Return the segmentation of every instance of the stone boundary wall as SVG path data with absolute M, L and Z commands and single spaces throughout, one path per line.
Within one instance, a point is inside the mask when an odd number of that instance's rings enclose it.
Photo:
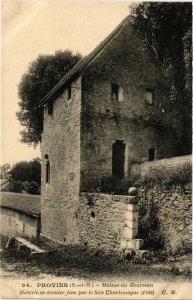
M 120 250 L 124 248 L 124 236 L 126 231 L 130 230 L 131 234 L 129 240 L 138 239 L 147 239 L 140 225 L 142 218 L 148 220 L 149 212 L 152 205 L 156 208 L 155 213 L 155 217 L 159 225 L 159 234 L 164 237 L 164 249 L 169 253 L 177 253 L 181 251 L 189 251 L 191 247 L 192 225 L 192 214 L 191 210 L 192 202 L 192 188 L 191 183 L 178 185 L 162 185 L 142 186 L 138 187 L 138 193 L 137 197 L 138 203 L 138 218 L 131 222 L 127 217 L 129 204 L 131 196 L 115 195 L 92 193 L 81 193 L 78 212 L 78 223 L 80 238 L 80 242 L 94 248 L 102 248 L 107 251 L 110 250 Z M 143 217 L 140 213 L 145 207 L 146 213 Z M 151 236 L 154 239 L 157 234 L 154 230 Z M 145 249 L 149 250 L 145 243 Z
M 135 197 L 129 196 L 115 195 L 92 193 L 81 193 L 80 198 L 78 216 L 78 223 L 80 235 L 80 241 L 86 245 L 95 248 L 102 248 L 105 250 L 120 250 L 121 244 L 126 227 L 129 228 L 126 224 L 126 214 L 130 201 Z M 134 237 L 135 232 L 137 228 L 131 228 L 130 232 L 131 234 L 131 238 Z M 130 223 L 134 224 L 132 219 Z
M 154 205 L 154 208 L 156 208 L 155 216 L 158 222 L 159 226 L 160 235 L 164 236 L 164 247 L 167 252 L 175 252 L 184 251 L 191 248 L 192 228 L 192 186 L 191 182 L 186 184 L 171 185 L 151 185 L 141 186 L 138 188 L 139 210 L 139 222 L 142 217 L 140 214 L 140 207 L 144 207 L 147 211 L 146 215 L 143 215 L 143 218 L 147 218 L 151 205 Z M 139 230 L 140 237 L 144 239 L 143 231 L 141 228 L 141 233 Z
M 11 237 L 16 236 L 20 236 L 30 238 L 35 238 L 39 237 L 40 231 L 40 216 L 37 216 L 24 213 L 10 208 L 2 207 L 1 206 L 0 211 L 1 229 L 0 233 L 4 236 L 8 236 Z
M 165 241 L 164 246 L 167 251 L 177 252 L 183 250 L 191 248 L 192 220 L 192 155 L 177 157 L 149 162 L 144 163 L 140 165 L 134 165 L 131 169 L 131 176 L 138 178 L 137 185 L 138 189 L 139 209 L 139 222 L 144 221 L 148 218 L 148 215 L 153 204 L 155 211 L 155 216 L 158 222 L 160 230 L 160 234 L 163 235 Z M 143 220 L 140 220 L 140 211 L 144 213 L 142 207 L 146 209 L 146 215 L 143 214 Z M 139 233 L 140 237 L 144 238 L 143 230 L 140 228 Z
M 160 236 L 164 237 L 164 248 L 167 252 L 178 253 L 181 251 L 189 251 L 191 247 L 192 225 L 192 214 L 191 210 L 192 202 L 191 162 L 191 156 L 179 157 L 142 164 L 141 169 L 145 173 L 145 169 L 149 175 L 152 166 L 154 166 L 154 170 L 158 170 L 158 182 L 155 177 L 156 173 L 149 177 L 144 182 L 139 180 L 137 185 L 138 193 L 136 197 L 138 204 L 139 223 L 137 218 L 134 223 L 128 224 L 127 217 L 128 203 L 132 203 L 134 197 L 130 196 L 104 194 L 96 193 L 80 193 L 78 213 L 78 223 L 80 238 L 80 242 L 95 248 L 102 248 L 105 250 L 119 250 L 123 248 L 124 236 L 125 230 L 128 231 L 130 226 L 134 229 L 130 239 L 146 239 L 145 233 L 140 225 L 144 221 L 148 224 L 149 213 L 152 206 L 154 207 L 153 218 L 157 220 Z M 155 241 L 157 232 L 152 231 L 151 236 Z M 146 214 L 140 214 L 145 209 Z M 145 243 L 145 249 L 148 249 Z M 134 234 L 136 232 L 139 234 Z

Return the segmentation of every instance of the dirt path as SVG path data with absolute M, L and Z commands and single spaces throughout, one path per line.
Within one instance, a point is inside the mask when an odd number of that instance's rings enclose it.
M 25 256 L 18 252 L 8 252 L 2 257 L 1 268 L 1 290 L 0 294 L 9 298 L 30 298 L 34 297 L 43 298 L 77 298 L 86 299 L 86 296 L 93 299 L 105 299 L 117 293 L 126 299 L 131 299 L 135 293 L 140 297 L 136 299 L 161 299 L 162 291 L 168 291 L 168 297 L 170 292 L 175 293 L 172 297 L 166 299 L 182 299 L 184 294 L 183 289 L 189 293 L 188 299 L 191 299 L 191 284 L 190 267 L 191 261 L 190 256 L 186 256 L 181 260 L 162 263 L 158 262 L 150 263 L 137 263 L 133 261 L 121 260 L 117 257 L 109 256 L 95 252 L 89 252 L 84 249 L 70 248 L 66 248 L 65 251 L 61 251 L 52 253 L 47 256 L 30 257 L 29 255 Z M 141 294 L 145 292 L 148 295 Z
M 62 277 L 78 279 L 93 280 L 98 280 L 102 281 L 106 280 L 114 281 L 119 280 L 126 281 L 124 280 L 135 281 L 143 281 L 147 279 L 153 282 L 162 281 L 172 282 L 183 281 L 187 282 L 191 280 L 191 275 L 189 269 L 189 262 L 185 270 L 179 271 L 179 268 L 175 267 L 173 263 L 136 264 L 132 262 L 128 262 L 124 265 L 118 263 L 113 265 L 108 263 L 106 263 L 97 257 L 94 260 L 90 259 L 89 263 L 85 261 L 79 261 L 75 256 L 73 262 L 64 254 L 59 254 L 61 255 L 54 254 L 47 259 L 24 257 L 11 254 L 1 258 L 1 278 L 8 279 L 25 279 L 29 278 L 38 280 L 39 279 L 58 278 Z M 187 265 L 187 258 L 186 263 Z
M 191 281 L 191 256 L 190 254 L 165 260 L 164 262 L 156 261 L 151 260 L 151 261 L 145 263 L 140 261 L 131 261 L 116 255 L 117 254 L 108 255 L 101 251 L 90 249 L 80 246 L 63 246 L 61 249 L 44 256 L 39 255 L 35 257 L 27 255 L 14 249 L 5 250 L 1 251 L 1 278 L 6 279 L 36 279 L 34 280 L 54 278 L 55 279 L 61 278 L 91 280 L 107 280 L 114 281 L 119 280 L 140 281 L 149 280 L 153 282 L 163 281 L 168 282 L 175 282 L 182 281 L 186 282 Z M 7 241 L 6 238 L 1 238 L 1 247 L 4 249 Z M 46 245 L 40 244 L 41 247 Z

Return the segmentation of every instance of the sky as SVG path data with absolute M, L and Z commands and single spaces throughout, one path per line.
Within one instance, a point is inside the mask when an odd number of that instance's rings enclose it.
M 57 50 L 62 50 L 69 49 L 74 51 L 78 51 L 85 56 L 94 49 L 122 20 L 125 16 L 129 14 L 129 2 L 112 2 L 108 1 L 104 2 L 84 1 L 74 2 L 76 1 L 28 0 L 1 0 L 1 11 L 2 15 L 1 20 L 1 70 L 2 74 L 1 78 L 1 164 L 8 163 L 12 165 L 17 162 L 25 160 L 28 161 L 36 157 L 40 157 L 40 147 L 34 148 L 20 142 L 20 131 L 24 129 L 20 124 L 15 114 L 19 109 L 17 91 L 21 76 L 27 71 L 29 63 L 36 59 L 39 54 L 53 54 Z

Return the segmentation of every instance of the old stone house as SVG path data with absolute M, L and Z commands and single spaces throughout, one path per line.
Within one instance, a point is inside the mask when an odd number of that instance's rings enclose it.
M 133 30 L 127 17 L 120 24 L 106 39 L 87 56 L 75 65 L 69 73 L 64 76 L 42 101 L 44 109 L 44 127 L 41 146 L 42 151 L 41 236 L 65 243 L 77 243 L 81 242 L 95 246 L 115 247 L 121 243 L 119 236 L 122 227 L 124 205 L 126 196 L 105 195 L 100 193 L 103 181 L 112 178 L 125 179 L 129 178 L 130 167 L 133 163 L 170 157 L 176 154 L 171 132 L 159 126 L 155 126 L 156 121 L 162 122 L 167 108 L 168 98 L 167 89 L 162 72 L 152 53 L 148 52 L 141 40 Z M 93 196 L 88 192 L 94 192 Z

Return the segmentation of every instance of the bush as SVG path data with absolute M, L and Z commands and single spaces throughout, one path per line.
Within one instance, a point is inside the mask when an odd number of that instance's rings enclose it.
M 144 163 L 139 165 L 137 164 L 133 165 L 131 169 L 131 177 L 138 181 L 138 185 L 145 184 L 181 184 L 191 182 L 192 174 L 192 157 L 190 156 L 176 157 L 168 159 L 163 159 Z
M 160 231 L 160 227 L 158 217 L 157 219 L 158 206 L 153 203 L 151 203 L 148 208 L 143 206 L 139 207 L 139 235 L 144 241 L 145 247 L 155 250 L 159 250 L 164 248 L 164 238 Z
M 103 176 L 102 178 L 92 179 L 92 178 L 87 180 L 84 184 L 84 191 L 94 192 L 111 194 L 122 195 L 127 195 L 128 193 L 128 189 L 131 184 L 130 180 L 123 178 L 124 179 L 113 178 L 110 176 Z
M 40 194 L 40 186 L 37 182 L 33 181 L 25 181 L 23 184 L 24 189 L 27 193 L 32 194 Z
M 128 189 L 130 184 L 129 180 L 124 178 L 122 179 L 115 178 L 109 177 L 103 177 L 101 180 L 101 192 L 105 193 L 121 195 L 127 195 L 128 193 Z

